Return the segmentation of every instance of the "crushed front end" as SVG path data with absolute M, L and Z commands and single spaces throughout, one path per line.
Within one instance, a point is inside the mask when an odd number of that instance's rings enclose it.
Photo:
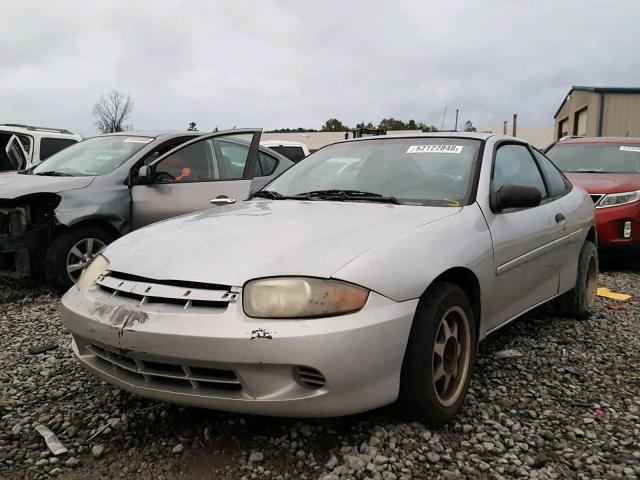
M 0 199 L 0 275 L 16 278 L 24 278 L 44 271 L 46 251 L 56 224 L 54 210 L 60 202 L 60 196 L 49 193 L 28 195 L 14 199 Z

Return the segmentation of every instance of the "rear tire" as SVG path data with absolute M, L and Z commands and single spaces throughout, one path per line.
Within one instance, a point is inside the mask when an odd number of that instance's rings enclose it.
M 443 282 L 433 285 L 419 303 L 413 323 L 402 367 L 400 393 L 398 405 L 402 415 L 432 426 L 441 426 L 451 421 L 461 407 L 467 392 L 476 353 L 476 322 L 468 297 L 462 289 L 455 285 Z
M 64 232 L 54 238 L 48 249 L 46 257 L 46 271 L 48 283 L 58 291 L 63 292 L 69 289 L 74 283 L 88 264 L 99 251 L 114 240 L 113 235 L 98 227 L 87 226 L 75 228 Z
M 579 319 L 587 319 L 593 310 L 596 298 L 599 269 L 599 264 L 597 248 L 591 241 L 587 240 L 584 244 L 580 253 L 578 264 L 577 280 L 576 285 L 573 289 L 559 297 L 556 301 L 559 310 L 562 314 Z

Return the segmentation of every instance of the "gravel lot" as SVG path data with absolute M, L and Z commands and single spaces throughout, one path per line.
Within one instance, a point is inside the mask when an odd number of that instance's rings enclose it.
M 464 410 L 450 427 L 432 432 L 418 424 L 400 423 L 388 409 L 340 419 L 308 420 L 272 419 L 193 409 L 141 399 L 106 385 L 81 369 L 70 352 L 68 335 L 62 328 L 58 315 L 58 297 L 46 289 L 0 283 L 0 478 L 36 478 L 101 479 L 105 478 L 194 479 L 336 479 L 493 478 L 640 478 L 640 275 L 637 267 L 629 271 L 614 265 L 601 275 L 601 285 L 634 296 L 628 303 L 599 298 L 596 314 L 587 322 L 556 318 L 550 308 L 540 309 L 502 329 L 483 343 Z M 35 424 L 47 425 L 70 451 L 56 457 L 50 454 L 41 436 L 33 429 Z M 29 355 L 28 348 L 56 341 L 58 348 L 43 354 Z M 523 355 L 499 359 L 495 353 L 513 348 Z

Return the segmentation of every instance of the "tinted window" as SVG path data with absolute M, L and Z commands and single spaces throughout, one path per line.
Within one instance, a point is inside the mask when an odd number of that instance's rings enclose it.
M 539 170 L 533 158 L 526 147 L 522 145 L 512 144 L 509 144 L 499 147 L 496 154 L 492 179 L 492 187 L 494 191 L 498 191 L 502 186 L 509 185 L 515 185 L 533 187 L 537 188 L 540 192 L 542 197 L 546 197 L 546 191 L 543 179 Z
M 534 154 L 547 180 L 547 184 L 549 191 L 549 196 L 554 197 L 562 194 L 567 191 L 568 188 L 564 178 L 560 172 L 553 163 L 538 151 L 534 150 Z
M 159 162 L 156 167 L 155 176 L 156 181 L 166 183 L 242 179 L 253 134 L 234 134 L 226 136 L 204 139 L 191 144 L 171 154 Z
M 269 148 L 273 150 L 296 163 L 305 158 L 304 150 L 300 147 L 294 146 L 285 146 L 279 145 L 281 146 L 270 146 Z
M 258 156 L 258 161 L 256 165 L 256 169 L 255 176 L 268 176 L 272 174 L 275 170 L 279 162 L 274 158 L 259 151 Z
M 71 145 L 77 143 L 77 141 L 73 139 L 61 138 L 42 138 L 40 141 L 40 159 L 43 160 L 62 150 Z
M 387 196 L 393 196 L 403 203 L 417 205 L 459 206 L 466 203 L 472 186 L 474 167 L 480 142 L 472 139 L 437 137 L 400 138 L 386 137 L 334 144 L 319 150 L 292 167 L 265 188 L 289 196 L 320 190 L 355 190 Z

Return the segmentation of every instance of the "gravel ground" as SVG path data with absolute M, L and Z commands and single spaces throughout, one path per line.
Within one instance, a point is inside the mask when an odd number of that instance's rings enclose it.
M 71 356 L 68 334 L 62 328 L 58 314 L 58 297 L 46 289 L 0 283 L 0 478 L 34 479 L 39 478 L 91 479 L 120 478 L 177 479 L 377 479 L 444 478 L 448 479 L 555 478 L 640 479 L 640 275 L 637 269 L 625 272 L 618 267 L 601 274 L 601 285 L 634 296 L 628 303 L 599 298 L 596 312 L 588 322 L 557 318 L 549 308 L 539 309 L 506 327 L 483 342 L 464 410 L 452 425 L 440 430 L 427 430 L 421 424 L 399 422 L 388 409 L 340 419 L 310 420 L 271 419 L 187 408 L 138 398 L 105 384 L 83 370 Z M 70 452 L 53 457 L 33 426 L 43 424 L 55 432 Z M 36 356 L 28 353 L 29 348 L 50 342 L 58 344 L 56 349 Z M 495 353 L 511 348 L 523 355 L 501 359 Z

